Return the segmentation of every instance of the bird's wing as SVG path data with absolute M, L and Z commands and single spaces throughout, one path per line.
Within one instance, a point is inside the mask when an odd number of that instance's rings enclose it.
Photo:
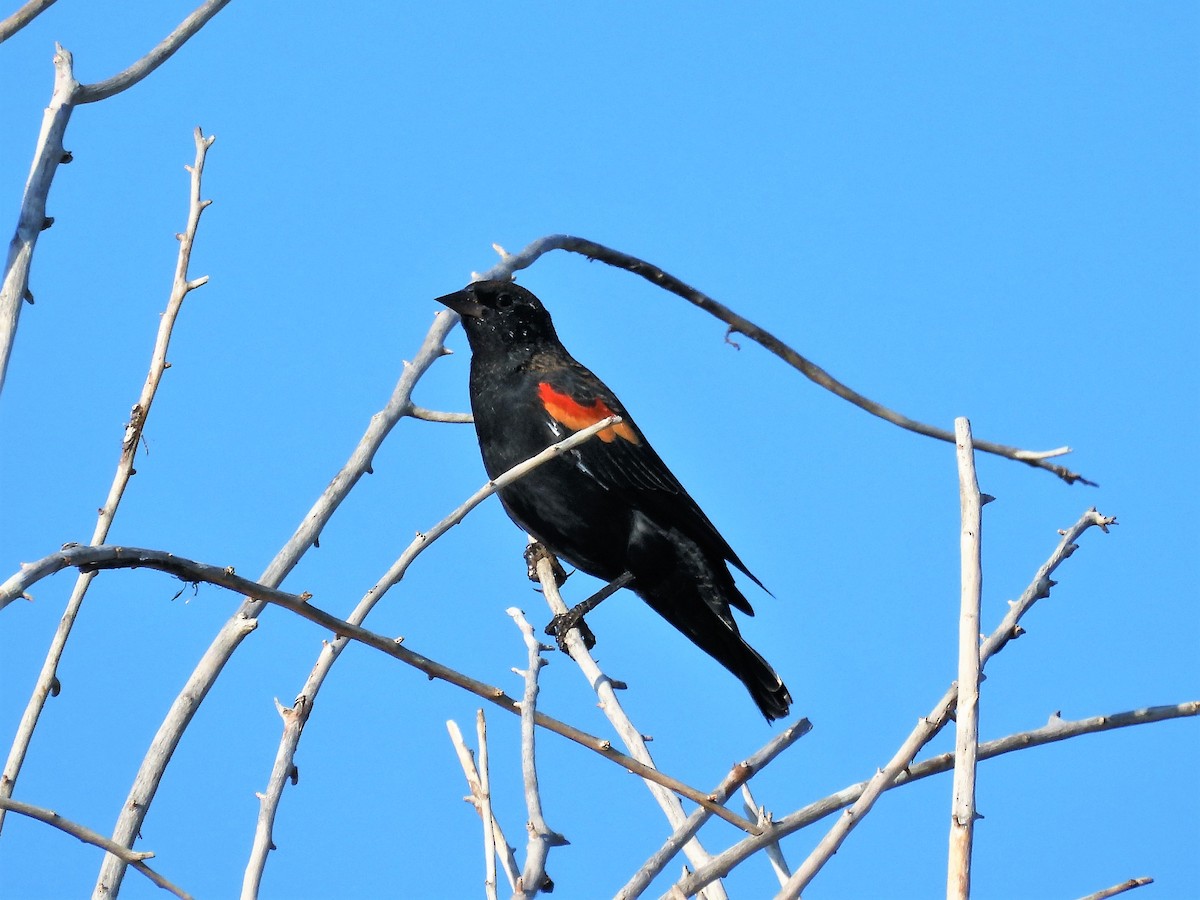
M 594 375 L 579 364 L 543 373 L 537 385 L 538 401 L 552 420 L 572 431 L 583 429 L 613 414 L 621 415 L 623 421 L 572 451 L 588 473 L 606 489 L 620 493 L 633 507 L 641 509 L 663 525 L 676 527 L 703 547 L 729 561 L 765 590 L 758 578 L 752 574 L 654 450 L 613 393 Z M 734 603 L 750 613 L 749 603 L 744 607 Z

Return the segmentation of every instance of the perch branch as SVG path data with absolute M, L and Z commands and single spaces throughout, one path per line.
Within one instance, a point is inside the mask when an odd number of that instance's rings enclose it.
M 744 334 L 791 365 L 816 384 L 869 413 L 907 430 L 950 443 L 955 441 L 954 433 L 906 417 L 858 393 L 800 354 L 775 336 L 710 297 L 648 262 L 589 240 L 569 235 L 551 235 L 536 240 L 514 255 L 503 255 L 501 263 L 485 275 L 490 278 L 496 278 L 530 266 L 541 256 L 553 250 L 566 250 L 634 273 L 660 287 L 681 297 L 726 323 L 730 333 Z M 1046 451 L 1030 451 L 986 441 L 975 441 L 976 449 L 1021 462 L 1051 472 L 1069 484 L 1077 482 L 1094 486 L 1094 482 L 1047 460 L 1070 452 L 1069 446 Z
M 952 684 L 930 714 L 922 718 L 889 763 L 867 782 L 844 813 L 801 866 L 795 871 L 779 896 L 795 897 L 835 852 L 858 822 L 871 808 L 882 792 L 891 786 L 913 757 L 945 724 L 957 699 L 957 686 Z M 1019 621 L 1037 600 L 1048 596 L 1054 584 L 1049 577 L 1078 547 L 1074 542 L 1082 533 L 1092 527 L 1098 527 L 1105 531 L 1117 520 L 1099 514 L 1093 507 L 1085 512 L 1075 524 L 1061 533 L 1061 540 L 1017 601 L 1013 602 L 998 628 L 985 640 L 980 650 L 980 669 L 1011 640 L 1020 635 Z M 717 857 L 706 867 L 698 870 L 675 885 L 689 896 L 713 878 L 722 877 L 735 865 L 767 843 L 759 836 L 752 840 L 743 840 Z M 785 819 L 776 823 L 779 837 L 791 832 L 783 830 Z
M 968 900 L 970 893 L 971 865 L 974 823 L 976 818 L 975 783 L 978 746 L 978 713 L 980 674 L 980 614 L 982 583 L 981 550 L 982 502 L 975 467 L 970 421 L 961 417 L 955 420 L 956 446 L 959 480 L 961 530 L 960 539 L 961 575 L 961 607 L 959 625 L 957 693 L 955 718 L 955 765 L 952 789 L 952 812 L 949 839 L 947 889 L 947 900 Z
M 260 603 L 281 606 L 339 636 L 345 636 L 385 653 L 423 672 L 432 679 L 441 679 L 464 689 L 514 714 L 519 714 L 519 704 L 501 689 L 469 677 L 401 646 L 398 641 L 367 630 L 331 615 L 307 602 L 307 596 L 291 594 L 236 575 L 231 567 L 218 567 L 194 561 L 162 551 L 109 545 L 95 547 L 74 545 L 25 567 L 0 586 L 0 605 L 20 595 L 26 585 L 70 566 L 92 569 L 147 568 L 169 573 L 189 583 L 209 583 L 249 597 Z M 641 777 L 650 779 L 702 805 L 708 806 L 718 815 L 750 833 L 758 832 L 753 825 L 716 804 L 699 791 L 614 749 L 611 743 L 538 712 L 534 718 L 537 724 L 593 751 Z
M 522 633 L 527 650 L 527 667 L 523 672 L 515 670 L 524 680 L 524 694 L 520 704 L 521 716 L 521 749 L 522 771 L 526 804 L 529 815 L 528 827 L 529 835 L 525 865 L 514 894 L 518 898 L 532 898 L 542 891 L 548 893 L 553 890 L 553 882 L 546 873 L 546 863 L 550 847 L 563 846 L 569 843 L 565 837 L 549 828 L 543 815 L 536 766 L 536 700 L 539 692 L 538 673 L 547 662 L 541 657 L 543 647 L 534 635 L 533 629 L 519 609 L 512 607 L 507 610 Z
M 189 212 L 184 232 L 180 236 L 180 244 L 173 283 L 166 309 L 161 316 L 148 373 L 137 402 L 132 409 L 123 440 L 115 475 L 97 521 L 90 543 L 96 546 L 104 542 L 134 469 L 135 454 L 158 387 L 168 364 L 166 357 L 174 325 L 186 296 L 204 280 L 188 281 L 188 266 L 201 214 L 211 201 L 201 200 L 201 181 L 207 151 L 215 139 L 205 138 L 198 127 L 194 133 L 196 155 L 190 171 L 190 193 Z M 58 682 L 57 671 L 64 649 L 94 574 L 82 572 L 77 579 L 20 722 L 0 780 L 0 797 L 11 797 L 45 702 Z M 0 829 L 3 825 L 4 810 L 0 807 Z
M 114 843 L 106 837 L 51 810 L 3 797 L 0 801 L 0 809 L 20 814 L 48 824 L 84 842 L 100 848 L 120 857 L 144 875 L 156 885 L 185 900 L 192 900 L 191 896 L 149 867 L 144 861 L 156 855 L 151 851 L 133 851 Z
M 0 23 L 0 43 L 4 42 L 33 21 L 39 15 L 57 0 L 31 0 L 1 22 Z
M 597 695 L 600 708 L 617 732 L 629 753 L 647 766 L 655 765 L 642 733 L 630 720 L 618 698 L 611 679 L 600 669 L 583 639 L 580 629 L 576 627 L 568 631 L 566 642 L 567 651 Z M 567 607 L 559 592 L 553 557 L 539 544 L 532 544 L 526 554 L 533 560 L 534 571 L 552 613 L 557 616 L 567 613 Z M 684 828 L 687 817 L 677 796 L 660 788 L 652 783 L 646 783 L 652 796 L 663 811 L 673 830 Z M 703 865 L 712 858 L 694 834 L 684 844 L 684 852 L 693 868 Z M 723 887 L 717 882 L 709 892 L 712 900 L 721 900 L 726 896 Z
M 411 394 L 418 380 L 433 363 L 444 355 L 443 339 L 456 321 L 449 312 L 437 315 L 414 360 L 406 364 L 385 408 L 371 417 L 369 425 L 348 459 L 259 578 L 261 584 L 277 587 L 308 550 L 315 545 L 323 528 L 360 478 L 370 472 L 374 454 L 411 403 Z M 130 848 L 148 811 L 166 768 L 186 728 L 225 665 L 245 637 L 254 630 L 265 603 L 248 597 L 219 631 L 178 694 L 152 740 L 114 828 L 113 839 Z M 94 889 L 98 894 L 118 892 L 125 865 L 115 857 L 107 856 Z
M 631 900 L 641 895 L 651 882 L 710 818 L 711 811 L 701 807 L 693 811 L 657 852 L 646 861 L 616 896 L 617 900 Z M 800 719 L 770 740 L 767 744 L 742 762 L 737 764 L 710 795 L 715 802 L 723 803 L 740 787 L 744 788 L 749 779 L 772 761 L 797 740 L 811 730 L 811 723 L 806 719 Z M 754 811 L 764 835 L 772 830 L 769 818 Z
M 251 852 L 243 878 L 243 895 L 249 897 L 256 897 L 269 851 L 274 847 L 273 826 L 289 774 L 294 769 L 294 759 L 303 730 L 311 714 L 313 705 L 326 677 L 348 642 L 344 635 L 324 644 L 309 676 L 285 719 L 285 724 L 266 791 L 260 795 L 260 810 Z M 569 436 L 486 484 L 427 532 L 419 533 L 378 582 L 366 593 L 353 610 L 347 620 L 354 625 L 360 625 L 390 588 L 400 581 L 413 561 L 436 540 L 461 521 L 473 509 L 489 496 L 558 455 L 588 440 L 609 425 L 620 421 L 615 415 Z

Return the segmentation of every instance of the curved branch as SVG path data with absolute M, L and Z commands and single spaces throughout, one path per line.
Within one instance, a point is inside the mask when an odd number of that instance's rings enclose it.
M 164 551 L 111 545 L 91 546 L 69 545 L 60 552 L 26 565 L 0 587 L 0 606 L 18 597 L 29 585 L 62 569 L 74 567 L 84 571 L 105 569 L 148 568 L 172 574 L 190 583 L 209 583 L 253 599 L 256 603 L 280 606 L 324 628 L 337 636 L 344 636 L 385 653 L 419 670 L 432 679 L 439 679 L 462 688 L 514 714 L 520 714 L 519 703 L 499 688 L 472 678 L 401 646 L 400 639 L 391 639 L 338 618 L 308 603 L 308 595 L 291 594 L 236 575 L 232 567 L 219 567 L 180 557 Z M 745 831 L 756 833 L 757 829 L 711 800 L 703 793 L 614 749 L 609 742 L 539 712 L 535 716 L 536 724 L 577 743 L 616 763 L 636 775 L 654 781 L 704 806 Z
M 470 413 L 447 412 L 427 409 L 413 404 L 408 411 L 408 415 L 414 418 L 426 421 L 445 423 L 469 424 L 475 421 Z
M 863 410 L 907 430 L 950 443 L 956 441 L 953 432 L 914 420 L 892 410 L 858 393 L 803 356 L 775 336 L 717 301 L 650 263 L 584 238 L 561 234 L 547 236 L 533 242 L 515 255 L 502 253 L 502 263 L 487 273 L 487 277 L 504 277 L 493 274 L 501 271 L 509 273 L 529 267 L 541 256 L 552 250 L 565 250 L 632 272 L 681 297 L 726 323 L 730 333 L 741 333 L 755 341 L 791 365 L 812 381 Z M 1070 452 L 1066 447 L 1045 451 L 1031 451 L 987 441 L 975 441 L 976 449 L 1014 460 L 1051 472 L 1069 484 L 1078 482 L 1095 487 L 1095 483 L 1064 467 L 1047 462 L 1048 458 Z
M 133 473 L 136 450 L 160 382 L 168 365 L 166 357 L 174 325 L 186 296 L 205 280 L 188 281 L 188 265 L 201 214 L 211 201 L 201 200 L 201 181 L 206 154 L 214 139 L 204 137 L 198 127 L 194 132 L 195 160 L 190 168 L 190 192 L 189 213 L 184 232 L 179 235 L 180 243 L 172 289 L 166 308 L 162 313 L 148 373 L 138 400 L 132 409 L 123 440 L 116 472 L 107 497 L 100 511 L 90 543 L 96 545 L 105 541 L 117 509 Z M 0 797 L 11 796 L 45 703 L 57 681 L 58 665 L 93 576 L 80 573 L 59 623 L 31 696 L 21 719 L 0 780 Z M 4 810 L 0 807 L 0 828 L 4 819 Z
M 25 5 L 0 22 L 0 44 L 11 37 L 30 23 L 57 0 L 30 0 Z
M 207 0 L 180 23 L 174 30 L 146 55 L 121 72 L 101 82 L 80 86 L 75 103 L 84 104 L 104 100 L 133 86 L 142 80 L 165 62 L 193 36 L 218 12 L 228 4 L 229 0 Z
M 165 889 L 183 900 L 192 900 L 191 896 L 146 865 L 145 860 L 155 856 L 154 852 L 129 850 L 113 842 L 106 837 L 51 810 L 31 805 L 5 797 L 0 797 L 0 810 L 11 811 L 46 823 L 86 843 L 91 844 L 119 857 L 142 873 L 159 887 Z

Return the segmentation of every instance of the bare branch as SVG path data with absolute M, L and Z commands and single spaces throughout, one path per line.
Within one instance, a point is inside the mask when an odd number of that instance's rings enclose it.
M 978 747 L 978 714 L 980 671 L 980 612 L 982 585 L 981 550 L 982 503 L 975 467 L 970 421 L 961 417 L 955 420 L 956 445 L 959 479 L 961 529 L 960 542 L 961 570 L 961 607 L 959 625 L 957 697 L 955 719 L 956 759 L 952 790 L 953 799 L 949 841 L 947 891 L 947 900 L 968 900 L 970 894 L 971 860 L 975 817 L 975 782 Z
M 957 699 L 957 685 L 953 684 L 929 714 L 921 719 L 889 763 L 872 778 L 852 801 L 853 805 L 828 832 L 818 846 L 793 874 L 780 896 L 795 897 L 837 849 L 862 817 L 869 811 L 882 792 L 890 787 L 915 755 L 946 724 Z M 1037 600 L 1048 596 L 1053 583 L 1048 576 L 1078 548 L 1074 540 L 1091 527 L 1098 527 L 1107 532 L 1108 526 L 1116 522 L 1115 518 L 1102 516 L 1092 507 L 1072 527 L 1062 532 L 1063 537 L 1019 599 L 1013 603 L 1000 625 L 984 642 L 980 651 L 980 668 L 1010 641 L 1021 633 L 1017 623 Z M 760 836 L 743 840 L 676 885 L 689 896 L 714 878 L 722 877 L 765 843 Z M 777 823 L 780 837 L 791 831 L 782 831 L 784 819 Z
M 597 695 L 600 708 L 617 732 L 629 753 L 647 766 L 655 766 L 642 732 L 630 720 L 618 698 L 611 679 L 601 670 L 576 627 L 569 630 L 566 640 L 567 651 Z M 534 542 L 527 550 L 527 559 L 532 559 L 534 571 L 550 610 L 556 615 L 566 614 L 567 607 L 560 594 L 555 573 L 555 560 L 543 546 Z M 680 829 L 685 825 L 686 817 L 678 797 L 659 788 L 651 783 L 646 783 L 652 796 L 662 809 L 673 829 Z M 684 843 L 684 852 L 694 869 L 704 864 L 712 857 L 693 836 Z M 709 810 L 729 821 L 731 816 L 743 830 L 754 830 L 754 825 L 719 805 Z M 724 887 L 716 883 L 710 900 L 720 900 L 725 896 Z
M 113 842 L 106 837 L 51 810 L 17 801 L 7 797 L 0 797 L 0 809 L 17 813 L 48 824 L 84 842 L 98 847 L 120 857 L 152 881 L 155 885 L 168 891 L 183 900 L 192 900 L 191 896 L 146 865 L 145 860 L 156 856 L 152 851 L 132 851 Z
M 553 250 L 567 250 L 637 274 L 658 286 L 685 299 L 729 325 L 729 332 L 744 334 L 795 368 L 812 381 L 867 412 L 906 430 L 951 443 L 955 440 L 954 433 L 909 418 L 865 397 L 839 381 L 776 337 L 717 301 L 646 261 L 583 238 L 562 234 L 547 236 L 534 241 L 516 254 L 503 256 L 501 262 L 485 275 L 489 278 L 499 278 L 528 267 L 544 254 Z M 1025 463 L 1051 472 L 1068 483 L 1078 482 L 1095 486 L 1093 482 L 1063 467 L 1047 462 L 1048 458 L 1069 452 L 1069 447 L 1046 451 L 1030 451 L 986 441 L 975 441 L 976 449 Z
M 260 577 L 260 583 L 277 587 L 305 554 L 318 541 L 319 535 L 343 500 L 363 476 L 371 471 L 371 462 L 380 445 L 411 404 L 412 391 L 423 373 L 444 354 L 444 337 L 457 321 L 448 311 L 437 315 L 413 362 L 406 363 L 386 407 L 371 417 L 368 427 L 349 458 Z M 225 665 L 245 637 L 257 627 L 257 618 L 264 608 L 264 603 L 249 597 L 224 624 L 181 689 L 151 742 L 114 829 L 113 840 L 131 847 L 152 802 L 167 765 L 183 733 Z M 124 873 L 124 863 L 108 855 L 97 882 L 96 892 L 117 892 Z
M 536 768 L 536 749 L 535 732 L 536 700 L 539 692 L 538 673 L 546 662 L 541 656 L 543 647 L 534 635 L 533 630 L 519 609 L 512 607 L 507 610 L 522 633 L 527 650 L 527 668 L 522 672 L 513 670 L 524 677 L 524 694 L 521 703 L 521 755 L 526 804 L 529 815 L 528 827 L 529 837 L 525 865 L 515 891 L 514 897 L 531 898 L 543 890 L 548 893 L 553 890 L 553 883 L 546 873 L 546 863 L 550 847 L 563 846 L 569 843 L 565 837 L 549 828 L 543 815 Z
M 408 416 L 427 421 L 445 423 L 457 423 L 468 424 L 473 422 L 473 416 L 468 413 L 461 413 L 430 410 L 413 404 L 408 411 Z
M 478 765 L 478 780 L 480 788 L 480 813 L 484 826 L 486 863 L 485 868 L 486 887 L 488 892 L 489 900 L 496 900 L 496 865 L 497 839 L 505 849 L 504 860 L 511 887 L 515 890 L 517 873 L 512 848 L 508 846 L 496 820 L 491 801 L 489 750 L 487 740 L 486 720 L 483 709 L 478 709 L 476 714 L 477 738 L 479 750 Z
M 63 138 L 75 104 L 75 94 L 79 87 L 74 77 L 70 52 L 57 45 L 54 57 L 55 77 L 51 99 L 46 109 L 21 203 L 16 230 L 10 242 L 3 280 L 0 286 L 0 391 L 2 391 L 21 312 L 26 299 L 32 296 L 29 289 L 29 275 L 34 250 L 38 239 L 48 221 L 46 213 L 49 191 L 58 166 L 69 158 L 64 149 Z
M 811 730 L 811 723 L 806 719 L 800 719 L 770 740 L 767 744 L 744 761 L 734 766 L 726 777 L 710 795 L 715 802 L 723 803 L 740 787 L 745 788 L 746 782 L 785 750 Z M 712 812 L 701 807 L 693 811 L 668 839 L 660 850 L 650 857 L 616 896 L 618 900 L 631 900 L 641 895 L 651 882 L 710 818 Z M 771 829 L 770 818 L 755 811 L 760 829 L 767 835 Z
M 172 331 L 185 297 L 193 288 L 188 279 L 188 266 L 201 214 L 209 203 L 201 200 L 201 181 L 207 151 L 214 139 L 205 138 L 198 127 L 194 134 L 196 157 L 190 170 L 190 198 L 187 222 L 181 237 L 173 285 L 165 311 L 161 316 L 149 370 L 137 403 L 133 406 L 122 443 L 120 456 L 113 481 L 99 515 L 90 543 L 98 546 L 106 539 L 117 509 L 134 470 L 135 453 L 160 382 L 168 364 L 166 357 Z M 11 797 L 39 718 L 57 678 L 58 665 L 94 573 L 81 573 L 77 579 L 20 722 L 0 780 L 0 797 Z M 0 807 L 0 828 L 3 824 L 4 810 Z
M 1122 883 L 1089 895 L 1080 900 L 1103 900 L 1126 892 L 1133 889 L 1153 883 L 1154 879 L 1149 877 L 1143 877 L 1130 879 Z
M 193 36 L 218 12 L 228 4 L 229 0 L 207 0 L 182 21 L 174 30 L 146 55 L 123 71 L 101 82 L 80 86 L 75 102 L 79 104 L 91 103 L 106 99 L 135 85 L 159 67 Z
M 27 3 L 0 23 L 0 44 L 11 37 L 30 23 L 57 0 L 28 0 Z
M 24 567 L 0 587 L 0 607 L 23 592 L 22 585 L 70 567 L 93 569 L 149 568 L 172 574 L 190 583 L 210 583 L 249 597 L 258 603 L 277 605 L 321 626 L 335 635 L 345 636 L 385 653 L 423 672 L 432 679 L 440 679 L 464 689 L 511 713 L 519 714 L 519 704 L 499 688 L 474 679 L 401 646 L 400 641 L 367 630 L 332 615 L 310 604 L 307 595 L 291 594 L 236 575 L 232 567 L 213 566 L 156 550 L 108 545 L 96 547 L 72 545 L 57 553 Z M 752 833 L 757 831 L 752 825 L 715 804 L 699 791 L 614 749 L 609 742 L 539 712 L 534 716 L 537 724 L 593 751 L 637 775 L 654 781 L 702 805 L 709 806 L 718 815 Z

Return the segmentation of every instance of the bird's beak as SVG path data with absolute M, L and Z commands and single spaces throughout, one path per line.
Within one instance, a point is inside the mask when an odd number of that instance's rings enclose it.
M 480 318 L 483 314 L 484 307 L 475 297 L 473 293 L 467 290 L 462 290 L 436 298 L 436 301 L 446 306 L 465 317 Z

